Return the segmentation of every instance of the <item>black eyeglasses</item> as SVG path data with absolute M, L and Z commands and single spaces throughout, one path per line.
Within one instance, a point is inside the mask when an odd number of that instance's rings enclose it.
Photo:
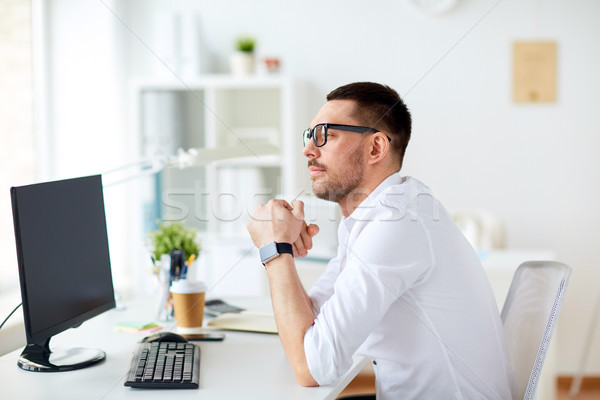
M 369 127 L 349 125 L 324 123 L 315 125 L 313 128 L 306 129 L 303 133 L 303 143 L 305 147 L 311 137 L 316 147 L 322 147 L 327 143 L 328 129 L 333 129 L 337 130 L 361 133 L 369 132 L 374 133 L 379 132 L 379 130 Z M 389 141 L 391 141 L 390 137 L 386 135 Z

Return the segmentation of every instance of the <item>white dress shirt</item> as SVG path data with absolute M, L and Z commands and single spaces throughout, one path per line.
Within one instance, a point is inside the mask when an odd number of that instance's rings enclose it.
M 351 366 L 353 353 L 363 355 L 373 361 L 378 399 L 510 399 L 515 391 L 513 373 L 508 358 L 500 316 L 489 283 L 475 252 L 443 207 L 424 184 L 413 178 L 393 174 L 380 184 L 376 189 L 349 217 L 342 220 L 338 229 L 338 255 L 330 261 L 325 271 L 309 292 L 316 317 L 314 323 L 305 334 L 304 345 L 310 373 L 321 386 L 331 383 Z

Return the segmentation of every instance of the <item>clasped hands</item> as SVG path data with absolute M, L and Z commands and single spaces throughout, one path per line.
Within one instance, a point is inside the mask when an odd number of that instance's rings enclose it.
M 266 204 L 261 204 L 252 216 L 251 220 L 247 225 L 247 229 L 256 247 L 259 248 L 272 241 L 291 243 L 293 246 L 294 257 L 304 257 L 313 246 L 312 237 L 316 235 L 319 231 L 319 227 L 315 224 L 307 225 L 304 219 L 304 202 L 295 199 L 290 205 L 287 201 L 280 199 L 272 199 Z

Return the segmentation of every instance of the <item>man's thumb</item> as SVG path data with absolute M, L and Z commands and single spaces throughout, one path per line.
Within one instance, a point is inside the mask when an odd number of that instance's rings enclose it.
M 311 224 L 307 227 L 307 231 L 308 233 L 311 237 L 316 235 L 319 231 L 319 226 L 315 224 Z
M 304 219 L 304 204 L 302 201 L 298 200 L 294 200 L 293 202 L 292 200 L 292 208 L 293 206 L 292 214 L 298 219 Z

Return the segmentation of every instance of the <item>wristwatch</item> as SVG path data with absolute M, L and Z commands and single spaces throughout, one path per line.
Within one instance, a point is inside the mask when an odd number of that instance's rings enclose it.
M 260 254 L 261 261 L 264 265 L 271 260 L 277 257 L 283 253 L 290 253 L 293 257 L 293 246 L 289 243 L 278 243 L 273 241 L 260 248 L 259 252 Z

